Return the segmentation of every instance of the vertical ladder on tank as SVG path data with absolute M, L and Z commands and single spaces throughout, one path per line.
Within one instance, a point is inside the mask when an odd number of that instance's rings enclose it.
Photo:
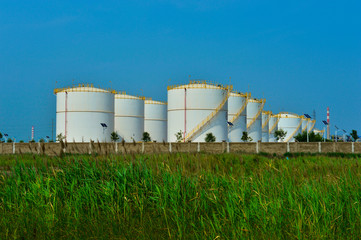
M 261 113 L 265 104 L 265 100 L 263 99 L 261 100 L 262 102 L 261 106 L 258 112 L 252 120 L 247 126 L 247 129 L 251 127 L 255 122 Z
M 192 139 L 193 137 L 206 126 L 210 123 L 210 122 L 220 111 L 227 102 L 230 92 L 232 89 L 232 87 L 230 86 L 225 97 L 222 101 L 220 105 L 209 115 L 200 123 L 185 136 L 185 141 L 193 140 Z

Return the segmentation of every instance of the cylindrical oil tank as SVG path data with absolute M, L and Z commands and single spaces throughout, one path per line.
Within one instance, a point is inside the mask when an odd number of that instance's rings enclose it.
M 228 106 L 227 102 L 228 100 L 229 91 L 231 91 L 231 87 L 214 84 L 204 81 L 192 81 L 187 85 L 168 86 L 168 142 L 185 141 L 204 142 L 207 134 L 212 132 L 216 142 L 227 141 L 228 139 L 228 131 L 227 122 L 228 116 L 227 112 Z M 176 137 L 177 133 L 183 135 L 181 139 Z
M 318 134 L 322 136 L 323 138 L 324 136 L 323 137 L 324 131 L 323 130 L 315 129 L 314 127 L 313 132 L 316 134 Z
M 150 135 L 152 141 L 160 142 L 167 141 L 167 103 L 165 102 L 159 101 L 155 101 L 150 99 L 146 99 L 144 103 L 144 132 L 148 132 Z
M 247 105 L 248 99 L 251 95 L 247 93 L 245 94 L 238 92 L 232 92 L 229 94 L 228 103 L 228 137 L 230 142 L 241 142 L 242 140 L 243 132 L 247 132 L 247 114 L 246 116 L 247 110 Z
M 262 142 L 269 142 L 269 123 L 272 113 L 271 111 L 262 111 Z
M 315 125 L 316 121 L 317 120 L 310 120 L 308 123 L 308 132 L 311 132 L 313 129 Z
M 277 142 L 277 141 L 274 134 L 278 130 L 278 126 L 279 116 L 278 114 L 273 114 L 270 116 L 269 125 L 269 142 Z
M 307 118 L 303 116 L 300 118 L 302 119 L 301 132 L 307 131 L 307 130 L 309 123 L 311 120 L 310 118 Z
M 252 140 L 252 142 L 262 141 L 262 116 L 261 114 L 265 103 L 265 99 L 250 99 L 248 100 L 247 109 L 247 129 L 248 135 Z
M 76 87 L 62 88 L 55 89 L 54 92 L 57 97 L 56 128 L 56 135 L 62 134 L 65 141 L 72 142 L 87 142 L 92 141 L 107 142 L 111 142 L 111 134 L 114 130 L 114 91 L 95 88 L 91 85 L 80 85 Z
M 115 123 L 114 129 L 118 134 L 120 136 L 120 140 L 124 140 L 126 142 L 130 142 L 135 141 L 137 142 L 142 140 L 144 129 L 144 97 L 140 97 L 128 95 L 124 93 L 119 93 L 115 95 L 115 102 L 114 106 L 115 110 L 115 120 L 114 125 Z
M 294 136 L 295 137 L 299 132 L 300 134 L 302 122 L 300 116 L 296 115 L 298 114 L 290 113 L 283 112 L 278 115 L 280 119 L 278 123 L 278 130 L 279 130 L 283 129 L 286 133 L 286 135 L 284 139 L 283 139 L 283 142 L 295 142 Z M 282 140 L 278 140 L 281 142 Z

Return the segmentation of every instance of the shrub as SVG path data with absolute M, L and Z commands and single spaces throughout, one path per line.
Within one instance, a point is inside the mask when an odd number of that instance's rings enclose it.
M 112 132 L 111 135 L 111 141 L 113 142 L 117 142 L 119 140 L 119 136 L 117 132 Z
M 151 140 L 150 134 L 148 132 L 144 132 L 143 134 L 142 141 L 146 142 L 150 142 Z
M 211 142 L 215 142 L 216 141 L 216 137 L 211 133 L 207 133 L 205 139 L 205 140 L 207 143 Z

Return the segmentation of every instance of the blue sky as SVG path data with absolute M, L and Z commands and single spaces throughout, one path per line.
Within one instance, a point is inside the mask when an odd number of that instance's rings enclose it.
M 55 86 L 62 87 L 77 83 L 92 83 L 105 88 L 112 87 L 117 90 L 143 95 L 158 100 L 167 100 L 166 86 L 170 84 L 187 83 L 189 74 L 193 79 L 205 79 L 228 85 L 230 76 L 234 89 L 245 92 L 249 90 L 255 98 L 267 98 L 266 109 L 274 112 L 287 111 L 301 114 L 316 111 L 317 127 L 322 128 L 321 120 L 326 119 L 326 106 L 331 108 L 332 132 L 334 124 L 349 131 L 355 129 L 361 132 L 361 13 L 361 1 L 214 1 L 189 0 L 181 1 L 170 0 L 132 1 L 40 1 L 0 0 L 0 81 L 1 85 L 0 118 L 0 131 L 18 139 L 28 141 L 31 135 L 31 126 L 35 126 L 36 139 L 51 135 L 51 121 L 55 121 L 56 99 L 53 90 Z

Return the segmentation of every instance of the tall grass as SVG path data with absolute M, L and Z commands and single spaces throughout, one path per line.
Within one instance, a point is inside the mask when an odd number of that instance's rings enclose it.
M 360 207 L 361 191 L 361 171 L 358 156 L 345 158 L 337 157 L 308 156 L 281 158 L 272 158 L 260 155 L 249 155 L 223 154 L 219 155 L 201 154 L 165 154 L 161 155 L 91 156 L 67 156 L 62 159 L 29 155 L 2 156 L 0 180 L 0 239 L 16 238 L 31 239 L 76 238 L 87 239 L 92 238 L 105 239 L 218 239 L 267 238 L 306 239 L 357 238 L 361 235 L 361 211 Z

